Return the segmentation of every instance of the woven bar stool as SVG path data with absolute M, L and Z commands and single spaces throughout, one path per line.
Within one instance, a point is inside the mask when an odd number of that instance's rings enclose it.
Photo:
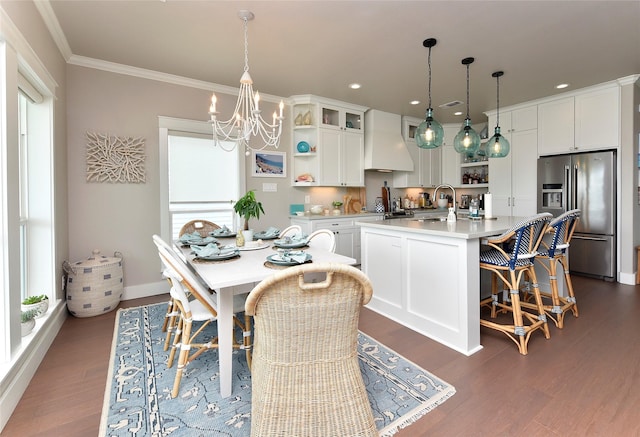
M 554 322 L 559 329 L 563 328 L 564 316 L 569 310 L 578 318 L 578 308 L 572 284 L 566 253 L 581 213 L 580 209 L 574 209 L 562 214 L 550 222 L 547 233 L 552 235 L 550 243 L 543 239 L 538 255 L 534 258 L 549 274 L 551 293 L 540 292 L 543 300 L 545 312 Z M 559 296 L 557 278 L 557 263 L 561 263 L 564 273 L 568 297 Z M 523 303 L 526 308 L 534 308 L 533 304 Z
M 546 317 L 538 287 L 533 261 L 552 215 L 548 213 L 542 213 L 531 217 L 518 223 L 500 236 L 488 240 L 487 245 L 491 248 L 480 253 L 480 268 L 493 272 L 492 283 L 492 295 L 480 302 L 481 307 L 485 306 L 491 308 L 491 318 L 495 319 L 498 311 L 512 313 L 513 323 L 500 323 L 494 320 L 479 319 L 481 325 L 504 333 L 515 342 L 521 354 L 526 356 L 529 338 L 534 331 L 539 329 L 543 331 L 545 338 L 550 338 Z M 521 280 L 525 272 L 532 282 L 537 314 L 532 314 L 522 310 L 519 289 Z M 501 303 L 499 300 L 497 281 L 499 278 L 509 291 L 509 296 L 505 296 Z

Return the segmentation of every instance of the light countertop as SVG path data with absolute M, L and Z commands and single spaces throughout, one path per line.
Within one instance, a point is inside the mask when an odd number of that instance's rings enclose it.
M 419 218 L 413 218 L 373 221 L 366 221 L 358 222 L 356 219 L 356 224 L 365 227 L 393 231 L 416 233 L 428 235 L 434 235 L 462 239 L 472 239 L 485 237 L 499 235 L 511 228 L 513 225 L 524 219 L 524 217 L 501 216 L 496 219 L 490 220 L 481 219 L 479 220 L 471 220 L 465 217 L 458 217 L 457 221 L 453 223 L 442 221 L 433 221 L 429 220 L 423 221 Z

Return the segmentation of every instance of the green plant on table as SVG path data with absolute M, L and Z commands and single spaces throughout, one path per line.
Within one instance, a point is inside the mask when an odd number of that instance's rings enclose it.
M 235 203 L 234 208 L 235 212 L 239 214 L 244 220 L 244 230 L 249 230 L 249 219 L 254 218 L 259 219 L 260 213 L 264 214 L 264 210 L 261 202 L 257 201 L 254 190 L 250 190 L 241 198 Z
M 25 298 L 22 302 L 23 305 L 30 305 L 38 303 L 44 300 L 48 299 L 47 295 L 42 295 L 32 296 Z

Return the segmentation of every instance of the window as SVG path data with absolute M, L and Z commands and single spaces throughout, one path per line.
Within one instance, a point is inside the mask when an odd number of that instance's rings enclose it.
M 190 220 L 198 219 L 209 220 L 221 226 L 225 225 L 236 230 L 237 226 L 233 205 L 244 188 L 244 162 L 237 150 L 227 152 L 214 145 L 210 123 L 163 117 L 159 117 L 160 132 L 161 223 L 163 239 L 176 239 L 182 226 Z
M 168 139 L 169 205 L 171 220 L 172 238 L 177 238 L 179 231 L 186 222 L 195 219 L 209 220 L 221 226 L 225 225 L 231 229 L 234 225 L 233 201 L 237 198 L 239 184 L 237 154 L 224 151 L 219 147 L 215 147 L 212 138 L 202 138 L 182 133 L 169 133 Z
M 0 187 L 2 211 L 1 218 L 3 231 L 0 252 L 0 278 L 5 292 L 4 299 L 0 300 L 0 363 L 14 364 L 37 336 L 37 332 L 42 328 L 47 316 L 36 321 L 35 333 L 25 337 L 20 336 L 20 303 L 27 295 L 44 294 L 51 300 L 50 309 L 55 307 L 56 290 L 54 237 L 53 172 L 53 105 L 56 83 L 17 32 L 8 32 L 15 39 L 10 45 L 4 41 L 5 35 L 0 28 L 0 148 Z M 6 375 L 10 366 L 0 366 L 0 379 Z

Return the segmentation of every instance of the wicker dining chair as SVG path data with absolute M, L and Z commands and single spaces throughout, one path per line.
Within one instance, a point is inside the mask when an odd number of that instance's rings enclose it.
M 528 344 L 531 334 L 540 328 L 543 332 L 546 339 L 550 338 L 550 334 L 534 268 L 533 262 L 552 215 L 548 213 L 543 213 L 528 218 L 518 223 L 498 237 L 490 238 L 487 243 L 490 249 L 480 252 L 480 268 L 492 272 L 492 293 L 489 298 L 481 300 L 481 307 L 485 306 L 491 308 L 491 319 L 495 319 L 498 311 L 512 314 L 512 323 L 501 323 L 496 320 L 479 319 L 481 325 L 504 333 L 515 342 L 522 356 L 528 354 Z M 525 273 L 532 283 L 536 315 L 522 310 L 520 295 L 520 284 Z M 498 279 L 502 281 L 508 292 L 500 303 L 498 291 Z
M 564 327 L 564 316 L 569 310 L 578 318 L 578 307 L 572 284 L 566 252 L 569 247 L 570 242 L 581 214 L 580 209 L 574 209 L 561 214 L 550 222 L 547 232 L 551 237 L 550 241 L 542 240 L 540 251 L 534 259 L 548 272 L 550 283 L 550 293 L 540 292 L 542 297 L 545 311 L 559 329 Z M 567 296 L 559 296 L 557 277 L 557 262 L 562 267 L 567 288 Z M 531 308 L 531 304 L 523 303 L 523 306 Z
M 358 321 L 361 308 L 372 298 L 372 286 L 368 278 L 359 270 L 348 265 L 332 263 L 319 263 L 287 268 L 264 280 L 251 291 L 245 306 L 245 313 L 254 317 L 254 343 L 252 369 L 252 391 L 251 436 L 378 436 L 376 427 L 359 366 L 357 351 Z M 304 274 L 309 272 L 326 272 L 326 280 L 318 283 L 305 283 Z
M 212 222 L 204 220 L 193 220 L 187 223 L 180 229 L 179 236 L 187 233 L 191 234 L 197 231 L 203 238 L 209 236 L 209 233 L 221 227 Z

